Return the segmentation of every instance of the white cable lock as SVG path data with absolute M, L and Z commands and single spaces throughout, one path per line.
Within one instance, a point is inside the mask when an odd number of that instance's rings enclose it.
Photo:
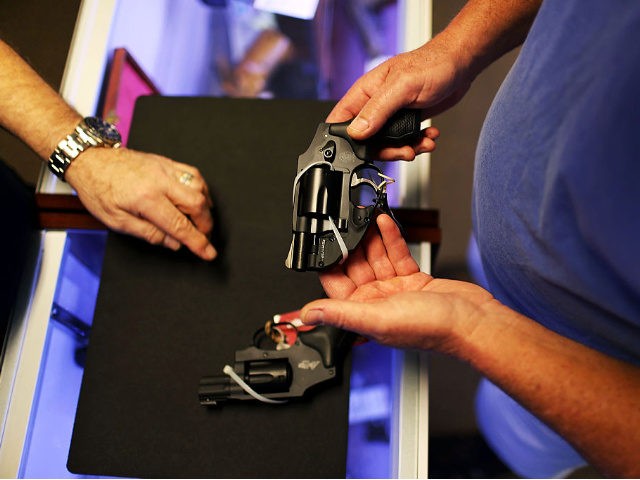
M 223 369 L 223 373 L 227 375 L 234 381 L 248 394 L 255 399 L 262 402 L 272 404 L 281 404 L 288 402 L 285 400 L 281 400 L 271 399 L 264 396 L 260 394 L 253 389 L 235 372 L 231 366 L 225 365 Z
M 332 217 L 329 215 L 330 226 L 335 236 L 339 246 L 342 254 L 342 258 L 338 264 L 342 264 L 348 258 L 349 254 L 346 244 L 339 231 Z

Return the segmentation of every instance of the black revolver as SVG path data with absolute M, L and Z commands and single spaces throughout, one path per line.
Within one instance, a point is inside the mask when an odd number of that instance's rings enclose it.
M 415 143 L 421 135 L 419 110 L 401 110 L 394 115 L 376 135 L 363 142 L 353 140 L 347 133 L 346 129 L 350 122 L 338 123 L 320 123 L 309 147 L 298 159 L 297 174 L 293 183 L 293 238 L 285 264 L 289 268 L 297 271 L 322 270 L 346 259 L 350 251 L 354 250 L 364 236 L 376 207 L 391 215 L 387 200 L 386 185 L 394 181 L 372 163 L 371 156 L 375 150 L 385 146 L 409 145 Z M 363 200 L 362 187 L 371 187 L 375 195 L 370 202 Z M 373 179 L 364 175 L 372 173 L 379 178 Z
M 275 326 L 265 327 L 265 333 L 259 341 L 254 335 L 254 345 L 242 350 L 236 351 L 234 366 L 226 365 L 223 370 L 224 375 L 203 377 L 200 382 L 199 391 L 200 404 L 206 406 L 216 406 L 228 400 L 257 400 L 267 403 L 284 403 L 289 399 L 303 396 L 308 389 L 322 383 L 339 378 L 340 368 L 345 353 L 351 346 L 354 334 L 329 326 L 320 326 L 311 328 L 306 331 L 297 331 L 294 326 L 295 335 L 284 334 L 281 328 L 287 328 L 291 332 L 292 327 L 288 324 L 281 327 Z M 265 339 L 268 345 L 263 345 Z

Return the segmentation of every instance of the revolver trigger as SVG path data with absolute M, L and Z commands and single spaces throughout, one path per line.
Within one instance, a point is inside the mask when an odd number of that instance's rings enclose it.
M 353 176 L 351 182 L 351 187 L 355 187 L 359 185 L 364 184 L 368 185 L 375 190 L 377 195 L 379 195 L 382 193 L 386 193 L 386 186 L 389 184 L 395 183 L 395 179 L 380 172 L 376 171 L 377 175 L 383 180 L 377 185 L 374 180 L 368 178 Z
M 379 177 L 380 177 L 384 180 L 378 185 L 378 189 L 382 189 L 386 194 L 386 186 L 390 184 L 395 183 L 395 179 L 380 172 L 378 172 Z
M 370 179 L 353 176 L 352 179 L 350 187 L 356 187 L 362 184 L 364 184 L 368 185 L 373 188 L 376 192 L 377 194 L 378 190 L 378 185 Z
M 386 185 L 395 182 L 395 179 L 379 173 L 379 175 L 387 179 L 380 184 L 381 189 L 378 193 L 377 206 L 380 210 L 382 212 L 388 215 L 396 224 L 400 230 L 403 237 L 405 237 L 405 233 L 404 229 L 400 223 L 395 216 L 388 203 L 388 198 L 386 190 Z
M 393 218 L 396 223 L 398 223 L 393 214 L 389 206 L 386 191 L 379 193 L 377 207 L 384 213 L 388 215 Z

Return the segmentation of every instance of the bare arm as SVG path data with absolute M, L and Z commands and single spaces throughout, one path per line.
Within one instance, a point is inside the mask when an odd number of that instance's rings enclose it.
M 640 474 L 638 455 L 640 448 L 640 368 L 613 358 L 568 339 L 513 311 L 493 300 L 482 307 L 475 326 L 470 335 L 459 336 L 460 348 L 458 355 L 482 372 L 566 439 L 595 467 L 607 476 L 639 478 Z
M 460 54 L 460 66 L 471 75 L 475 76 L 496 60 L 509 51 L 523 43 L 543 0 L 470 0 L 450 23 L 445 30 L 433 39 L 446 42 Z
M 330 298 L 312 302 L 303 308 L 302 317 L 305 323 L 326 323 L 352 330 L 386 344 L 402 347 L 438 350 L 466 361 L 501 387 L 576 447 L 590 463 L 604 474 L 615 477 L 639 477 L 640 425 L 640 368 L 612 358 L 559 335 L 499 303 L 485 290 L 471 283 L 433 278 L 420 272 L 394 222 L 388 217 L 381 216 L 378 221 L 382 237 L 373 236 L 346 264 L 322 275 L 323 286 Z
M 162 157 L 124 148 L 116 149 L 91 148 L 81 154 L 68 168 L 65 178 L 74 189 L 87 209 L 110 228 L 135 235 L 155 244 L 160 244 L 176 250 L 183 244 L 203 259 L 212 259 L 217 255 L 207 237 L 213 227 L 210 211 L 211 201 L 206 183 L 195 167 Z M 28 64 L 0 39 L 0 124 L 21 139 L 46 162 L 59 141 L 72 132 L 81 119 L 80 115 L 63 100 Z M 190 186 L 183 185 L 177 180 L 184 171 L 195 176 Z
M 0 41 L 0 59 L 2 59 L 2 68 L 0 68 L 0 124 L 20 138 L 44 160 L 48 158 L 58 142 L 73 130 L 81 119 L 80 115 L 66 104 L 58 94 L 15 52 L 5 42 Z

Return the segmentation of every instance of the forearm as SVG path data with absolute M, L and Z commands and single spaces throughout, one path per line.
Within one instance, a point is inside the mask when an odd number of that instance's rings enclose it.
M 303 323 L 332 325 L 364 335 L 381 343 L 398 347 L 440 351 L 466 361 L 490 379 L 575 446 L 593 466 L 610 476 L 640 477 L 638 454 L 640 450 L 640 368 L 614 359 L 559 335 L 501 304 L 487 290 L 468 282 L 433 278 L 420 271 L 400 233 L 398 226 L 385 214 L 377 219 L 380 236 L 369 235 L 359 256 L 350 257 L 347 264 L 323 273 L 321 281 L 329 298 L 317 300 L 304 306 L 301 315 Z
M 18 55 L 8 46 L 0 40 L 0 124 L 22 140 L 44 160 L 49 156 L 59 141 L 72 131 L 80 120 L 80 115 L 75 111 Z
M 473 328 L 461 335 L 463 345 L 459 354 L 560 434 L 577 448 L 589 462 L 603 473 L 615 477 L 640 477 L 640 465 L 637 460 L 637 453 L 640 449 L 640 368 L 614 359 L 557 334 L 495 302 L 490 302 Z
M 523 42 L 543 0 L 470 0 L 443 31 L 433 38 L 432 42 L 441 42 L 458 53 L 462 64 L 474 77 L 494 61 Z

